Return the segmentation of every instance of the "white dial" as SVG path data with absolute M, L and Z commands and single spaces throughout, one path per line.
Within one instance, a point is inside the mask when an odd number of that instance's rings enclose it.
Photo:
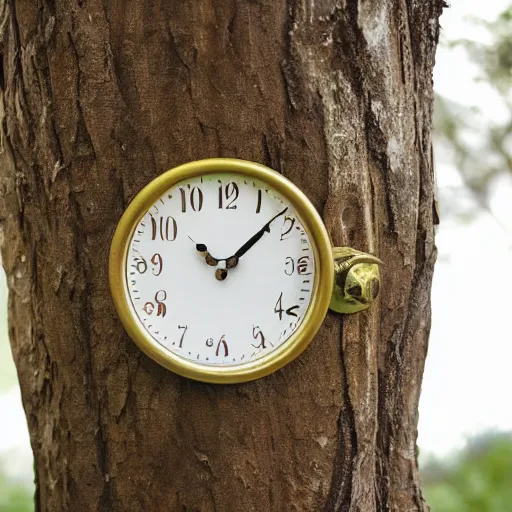
M 303 321 L 310 305 L 315 285 L 315 254 L 310 237 L 293 205 L 287 198 L 264 182 L 242 174 L 218 172 L 187 179 L 171 187 L 148 208 L 136 225 L 128 245 L 125 275 L 132 312 L 140 325 L 163 350 L 197 364 L 211 366 L 243 365 L 254 361 L 278 349 L 295 333 Z

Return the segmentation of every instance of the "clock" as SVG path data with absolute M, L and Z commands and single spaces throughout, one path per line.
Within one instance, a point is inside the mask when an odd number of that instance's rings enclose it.
M 278 173 L 260 164 L 234 159 L 215 158 L 184 164 L 157 177 L 137 194 L 124 213 L 114 234 L 110 254 L 110 284 L 115 307 L 127 333 L 146 354 L 168 369 L 180 375 L 197 380 L 216 383 L 236 383 L 260 378 L 282 367 L 304 351 L 318 330 L 327 312 L 336 280 L 332 248 L 325 226 L 311 202 L 294 184 Z M 369 259 L 358 264 L 372 264 Z

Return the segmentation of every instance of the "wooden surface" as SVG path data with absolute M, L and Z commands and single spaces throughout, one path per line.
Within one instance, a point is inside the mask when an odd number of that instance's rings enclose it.
M 0 238 L 10 291 L 10 332 L 36 463 L 37 511 L 363 511 L 425 511 L 417 471 L 416 444 L 417 409 L 430 325 L 430 288 L 435 255 L 433 224 L 433 168 L 431 148 L 432 76 L 441 0 L 293 0 L 153 0 L 0 0 L 3 75 L 1 79 Z M 323 217 L 334 243 L 373 252 L 385 262 L 380 303 L 369 311 L 345 318 L 330 313 L 306 354 L 271 377 L 245 385 L 219 386 L 191 382 L 171 374 L 141 354 L 124 332 L 114 312 L 107 281 L 107 260 L 111 236 L 126 204 L 149 181 L 167 169 L 187 161 L 214 156 L 237 157 L 264 163 L 294 181 L 311 199 Z

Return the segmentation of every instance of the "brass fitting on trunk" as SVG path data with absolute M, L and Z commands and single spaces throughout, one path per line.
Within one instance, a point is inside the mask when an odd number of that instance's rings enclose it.
M 347 247 L 333 247 L 333 255 L 335 272 L 332 295 L 329 308 L 335 312 L 347 314 L 358 312 L 366 309 L 377 299 L 380 289 L 380 277 L 379 266 L 384 263 L 375 256 Z

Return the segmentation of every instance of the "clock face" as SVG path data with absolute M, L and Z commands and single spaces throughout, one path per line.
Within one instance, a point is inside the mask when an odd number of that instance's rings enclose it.
M 134 229 L 128 245 L 125 273 L 127 292 L 133 313 L 140 327 L 163 349 L 182 359 L 210 367 L 247 365 L 281 348 L 299 329 L 311 304 L 315 282 L 315 251 L 308 231 L 291 201 L 267 183 L 251 176 L 218 172 L 185 179 L 170 187 L 148 207 Z
M 181 375 L 206 382 L 229 383 L 248 381 L 271 373 L 297 357 L 309 344 L 325 316 L 331 296 L 334 274 L 331 244 L 324 225 L 314 207 L 296 186 L 278 173 L 256 163 L 232 159 L 208 159 L 182 165 L 163 174 L 147 185 L 132 201 L 120 220 L 113 238 L 110 254 L 110 284 L 116 310 L 127 332 L 143 351 L 162 365 Z

